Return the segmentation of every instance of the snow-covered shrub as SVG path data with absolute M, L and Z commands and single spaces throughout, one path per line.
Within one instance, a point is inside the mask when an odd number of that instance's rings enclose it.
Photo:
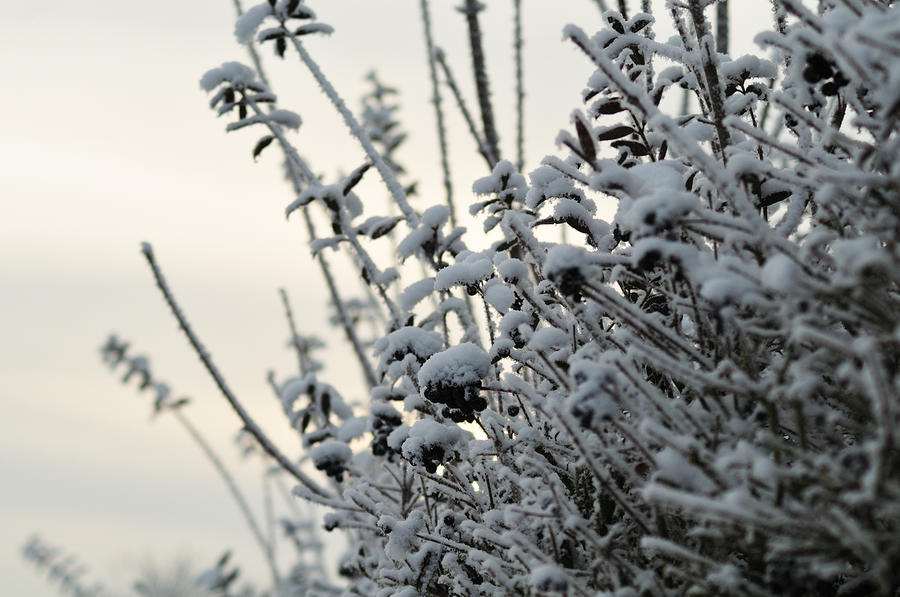
M 900 59 L 900 11 L 887 0 L 823 0 L 815 10 L 799 0 L 772 0 L 774 29 L 758 35 L 759 55 L 728 56 L 726 2 L 721 2 L 715 37 L 705 1 L 668 2 L 667 11 L 654 16 L 623 1 L 603 15 L 608 26 L 594 33 L 570 24 L 562 34 L 594 68 L 570 127 L 530 173 L 499 145 L 481 44 L 478 1 L 463 1 L 478 97 L 478 115 L 465 114 L 487 169 L 473 185 L 470 213 L 483 219 L 473 235 L 460 226 L 450 184 L 445 204 L 413 206 L 392 150 L 401 142 L 381 83 L 357 119 L 304 45 L 305 35 L 332 31 L 298 0 L 272 0 L 251 8 L 237 21 L 236 34 L 252 51 L 254 67 L 226 63 L 201 79 L 219 114 L 236 113 L 227 130 L 253 126 L 263 131 L 252 155 L 281 150 L 295 198 L 285 197 L 289 218 L 302 218 L 336 309 L 338 325 L 357 358 L 372 404 L 355 413 L 310 370 L 304 379 L 276 384 L 286 414 L 330 480 L 308 475 L 266 438 L 230 391 L 174 301 L 149 246 L 144 251 L 168 303 L 212 376 L 257 443 L 296 480 L 295 495 L 333 509 L 323 526 L 352 542 L 339 566 L 347 594 L 386 595 L 714 595 L 888 595 L 900 588 L 900 295 Z M 322 181 L 286 134 L 301 118 L 282 108 L 261 75 L 256 45 L 273 44 L 278 57 L 298 56 L 334 104 L 366 154 L 366 161 L 341 180 Z M 427 1 L 421 3 L 436 98 L 448 88 L 466 106 L 430 30 Z M 362 302 L 337 288 L 328 263 L 336 250 L 349 254 L 366 288 Z M 381 213 L 353 191 L 365 175 L 381 177 L 393 204 Z M 363 304 L 383 329 L 375 339 L 349 310 Z M 678 35 L 663 41 L 652 34 L 655 18 L 671 18 Z M 380 264 L 372 249 L 393 237 L 394 260 Z M 436 99 L 442 164 L 448 165 L 440 100 Z M 132 359 L 129 372 L 150 384 L 146 369 Z M 328 222 L 332 236 L 319 239 L 313 232 L 318 221 Z M 616 205 L 614 217 L 604 221 L 600 205 Z

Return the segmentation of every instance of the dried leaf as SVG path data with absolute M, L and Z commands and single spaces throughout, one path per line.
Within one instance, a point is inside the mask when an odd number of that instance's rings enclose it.
M 622 138 L 636 132 L 633 128 L 623 125 L 618 125 L 605 130 L 597 135 L 597 139 L 600 141 L 609 141 Z
M 576 112 L 575 119 L 575 125 L 578 138 L 583 154 L 588 160 L 588 161 L 593 163 L 596 159 L 596 150 L 595 143 L 588 127 L 583 121 L 583 117 L 580 113 Z
M 273 135 L 266 135 L 259 140 L 254 147 L 252 154 L 254 161 L 260 154 L 275 138 Z
M 353 171 L 350 175 L 345 178 L 342 188 L 342 195 L 347 196 L 352 189 L 358 184 L 367 170 L 371 167 L 371 163 L 367 162 Z

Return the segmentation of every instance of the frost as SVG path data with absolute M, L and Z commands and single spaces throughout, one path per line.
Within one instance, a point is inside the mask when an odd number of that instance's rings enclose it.
M 571 120 L 548 114 L 563 126 L 549 155 L 498 160 L 495 124 L 515 121 L 490 95 L 479 56 L 473 60 L 478 110 L 469 114 L 473 144 L 491 169 L 471 184 L 471 231 L 458 225 L 453 201 L 434 205 L 433 188 L 414 209 L 406 200 L 416 181 L 434 179 L 404 168 L 400 92 L 373 75 L 358 119 L 303 43 L 286 57 L 309 69 L 366 153 L 345 164 L 318 164 L 316 146 L 296 146 L 278 132 L 301 124 L 246 66 L 229 62 L 202 77 L 215 115 L 229 115 L 228 131 L 262 124 L 249 154 L 281 152 L 294 196 L 285 213 L 309 207 L 311 246 L 324 273 L 343 352 L 327 367 L 317 361 L 318 346 L 301 335 L 315 314 L 288 312 L 296 377 L 269 376 L 297 442 L 270 442 L 227 388 L 166 287 L 149 247 L 144 249 L 169 305 L 250 434 L 240 444 L 291 474 L 295 494 L 329 510 L 324 528 L 344 533 L 349 542 L 336 582 L 301 556 L 281 577 L 289 594 L 419 595 L 870 594 L 896 587 L 900 505 L 897 481 L 900 296 L 898 181 L 900 177 L 900 10 L 884 1 L 774 2 L 774 29 L 757 37 L 759 54 L 731 57 L 713 2 L 673 2 L 652 14 L 603 10 L 597 32 L 567 25 L 564 38 L 588 68 Z M 235 25 L 239 39 L 267 43 L 281 56 L 291 36 L 331 32 L 298 0 L 277 0 L 251 8 Z M 121 339 L 111 335 L 101 350 L 105 362 L 146 395 L 159 417 L 188 405 Z M 455 82 L 423 18 L 435 90 Z M 322 545 L 298 534 L 299 522 L 290 519 L 283 529 L 295 546 Z M 662 41 L 655 19 L 671 18 L 678 34 Z M 346 402 L 325 376 L 359 392 Z M 392 206 L 378 201 L 380 182 L 390 191 Z M 229 579 L 224 563 L 216 566 L 215 582 Z M 328 182 L 319 172 L 351 171 Z M 465 1 L 469 21 L 482 4 Z M 442 164 L 451 156 L 440 137 Z M 496 33 L 485 19 L 484 37 Z

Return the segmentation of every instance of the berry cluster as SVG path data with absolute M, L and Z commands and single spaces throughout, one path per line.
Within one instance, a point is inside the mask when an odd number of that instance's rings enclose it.
M 807 58 L 807 63 L 803 71 L 803 78 L 812 85 L 816 85 L 824 81 L 821 86 L 821 92 L 826 96 L 833 96 L 837 94 L 840 88 L 846 86 L 849 82 L 836 67 L 834 63 L 825 58 L 822 54 L 814 53 Z
M 425 387 L 424 394 L 427 399 L 435 403 L 444 405 L 441 411 L 442 416 L 451 420 L 456 423 L 467 422 L 473 422 L 476 414 L 487 408 L 487 400 L 480 395 L 480 383 L 454 384 L 443 381 L 435 384 L 430 384 Z
M 449 457 L 441 444 L 426 444 L 421 449 L 420 453 L 415 456 L 413 464 L 421 464 L 430 473 L 435 473 L 438 466 L 442 465 Z
M 581 294 L 586 281 L 585 277 L 580 268 L 576 267 L 562 269 L 556 273 L 553 280 L 563 295 L 569 297 L 575 302 L 581 301 Z
M 374 436 L 371 445 L 372 453 L 376 456 L 387 456 L 391 462 L 397 452 L 389 446 L 387 441 L 388 437 L 401 423 L 401 417 L 399 412 L 385 404 L 384 407 L 373 413 L 372 424 L 372 429 Z
M 339 483 L 343 481 L 343 474 L 347 470 L 344 462 L 340 461 L 328 461 L 317 464 L 316 468 L 325 472 L 327 476 L 331 477 Z
M 343 474 L 348 470 L 348 464 L 352 458 L 352 451 L 345 443 L 335 440 L 326 440 L 321 444 L 314 446 L 310 451 L 310 455 L 316 468 L 324 472 L 339 483 L 343 481 Z

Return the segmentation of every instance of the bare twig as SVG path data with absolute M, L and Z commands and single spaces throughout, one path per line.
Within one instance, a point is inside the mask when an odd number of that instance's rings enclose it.
M 216 385 L 241 420 L 247 430 L 257 441 L 262 449 L 267 453 L 285 470 L 312 493 L 325 498 L 331 497 L 329 493 L 320 487 L 280 451 L 249 415 L 230 388 L 222 375 L 212 361 L 211 357 L 194 332 L 171 292 L 156 261 L 152 247 L 149 243 L 142 243 L 142 251 L 151 269 L 157 284 L 172 312 L 204 366 L 212 377 Z

